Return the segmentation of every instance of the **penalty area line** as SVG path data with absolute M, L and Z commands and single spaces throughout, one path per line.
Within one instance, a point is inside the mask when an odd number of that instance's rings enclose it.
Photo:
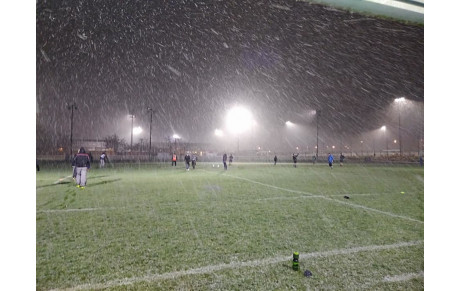
M 225 174 L 222 176 L 230 177 L 235 179 L 239 179 L 247 181 L 253 183 L 268 187 L 288 192 L 300 194 L 304 194 L 309 196 L 313 196 L 315 194 L 304 192 L 305 191 L 300 191 L 284 188 L 275 186 L 268 184 L 263 183 L 245 178 Z M 213 173 L 215 172 L 204 170 L 203 168 L 203 171 Z
M 76 290 L 99 289 L 103 289 L 120 286 L 129 285 L 142 282 L 153 282 L 159 280 L 165 280 L 176 279 L 183 276 L 208 274 L 223 270 L 232 269 L 237 269 L 247 267 L 259 267 L 262 265 L 270 265 L 290 261 L 293 256 L 280 256 L 261 260 L 257 260 L 242 262 L 234 262 L 215 265 L 210 265 L 192 269 L 159 274 L 148 275 L 140 277 L 133 277 L 109 281 L 104 283 L 86 284 L 75 286 L 71 288 L 53 290 Z M 348 255 L 362 252 L 386 250 L 423 245 L 423 240 L 421 241 L 417 241 L 403 242 L 386 245 L 374 245 L 350 248 L 332 250 L 322 252 L 306 253 L 301 256 L 304 258 L 318 258 L 341 255 Z
M 224 174 L 224 176 L 242 180 L 272 188 L 284 191 L 295 193 L 303 194 L 317 198 L 319 198 L 349 206 L 350 207 L 356 208 L 378 213 L 397 218 L 400 218 L 415 222 L 422 223 L 422 224 L 425 222 L 404 216 L 395 214 L 394 213 L 382 211 L 377 209 L 371 208 L 357 204 L 349 203 L 328 197 L 324 195 L 316 195 L 312 193 L 288 189 L 267 184 L 252 180 L 245 178 Z M 211 171 L 206 171 L 209 172 Z

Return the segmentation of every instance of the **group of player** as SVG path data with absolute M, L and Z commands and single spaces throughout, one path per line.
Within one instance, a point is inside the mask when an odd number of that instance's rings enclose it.
M 76 182 L 76 187 L 82 189 L 86 188 L 87 173 L 91 167 L 89 155 L 85 151 L 85 150 L 82 146 L 72 160 L 73 178 Z M 186 172 L 190 170 L 190 161 L 194 170 L 197 162 L 197 158 L 195 154 L 190 155 L 188 151 L 184 158 L 186 168 Z M 224 171 L 228 169 L 227 164 L 227 159 L 228 159 L 230 166 L 233 161 L 233 157 L 232 153 L 228 158 L 226 152 L 224 153 L 222 159 L 224 167 Z M 100 157 L 100 168 L 104 168 L 106 163 L 108 160 L 107 154 L 103 152 Z M 328 159 L 329 166 L 332 170 L 333 167 L 334 159 L 333 155 L 329 152 Z M 172 159 L 172 166 L 177 166 L 177 155 L 173 152 Z M 294 154 L 293 152 L 292 156 L 294 165 L 295 168 L 297 165 L 297 159 L 300 153 Z M 340 159 L 340 166 L 342 166 L 345 157 L 341 152 Z M 275 154 L 274 161 L 274 165 L 276 165 L 278 160 L 277 156 Z M 313 161 L 316 162 L 316 156 L 314 156 Z
M 192 164 L 192 168 L 195 169 L 197 161 L 197 158 L 195 154 L 192 154 L 191 157 L 189 152 L 187 152 L 184 158 L 186 168 L 186 172 L 190 170 L 190 161 Z M 224 170 L 227 170 L 227 158 L 229 161 L 229 165 L 230 163 L 230 166 L 233 161 L 233 156 L 234 155 L 230 154 L 229 158 L 225 152 L 222 159 L 223 159 Z M 176 166 L 177 164 L 177 156 L 175 152 L 172 155 L 172 162 L 171 166 Z
M 185 163 L 186 167 L 186 171 L 189 171 L 190 169 L 190 161 L 192 164 L 192 168 L 195 169 L 197 161 L 197 158 L 195 154 L 191 154 L 193 155 L 191 157 L 189 152 L 187 152 L 184 158 Z M 172 162 L 171 166 L 176 166 L 177 164 L 177 156 L 174 151 L 172 158 Z
M 194 154 L 191 157 L 189 152 L 187 152 L 184 158 L 185 163 L 186 167 L 186 171 L 189 171 L 190 165 L 190 161 L 192 162 L 192 166 L 194 170 L 195 169 L 197 158 Z M 230 163 L 230 166 L 233 161 L 233 156 L 234 155 L 230 154 L 229 158 L 226 153 L 224 153 L 222 159 L 224 170 L 228 170 L 227 163 L 227 158 L 229 161 L 229 165 Z M 328 160 L 329 166 L 332 170 L 334 161 L 334 156 L 330 153 L 328 153 Z M 294 167 L 297 167 L 297 159 L 299 155 L 299 153 L 295 154 L 294 152 L 292 155 L 293 163 Z M 172 166 L 176 166 L 177 164 L 177 155 L 173 152 L 172 159 Z M 343 162 L 344 162 L 345 157 L 342 152 L 340 155 L 340 166 L 343 166 Z M 274 165 L 276 165 L 278 160 L 278 158 L 275 154 L 274 159 Z M 313 155 L 313 163 L 316 163 L 317 157 Z
M 331 153 L 328 153 L 328 163 L 330 168 L 333 169 L 334 157 Z M 294 152 L 292 155 L 294 166 L 295 168 L 297 163 L 297 158 L 299 155 L 299 153 L 295 154 Z M 345 157 L 342 152 L 340 155 L 340 166 L 343 166 L 343 162 L 344 162 Z M 312 157 L 313 164 L 315 164 L 317 160 L 317 156 L 316 155 Z M 277 157 L 275 154 L 274 161 L 275 166 L 277 162 Z

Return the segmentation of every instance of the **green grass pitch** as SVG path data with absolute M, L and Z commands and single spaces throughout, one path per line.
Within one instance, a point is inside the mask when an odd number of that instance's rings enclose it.
M 165 164 L 130 164 L 109 166 L 106 170 L 93 167 L 88 174 L 88 180 L 86 189 L 77 189 L 71 177 L 71 167 L 43 167 L 36 175 L 36 282 L 38 290 L 62 289 L 77 290 L 162 290 L 169 289 L 192 290 L 282 290 L 291 289 L 314 290 L 422 290 L 424 286 L 424 168 L 412 166 L 335 165 L 333 169 L 324 164 L 299 164 L 296 169 L 290 164 L 232 164 L 227 172 L 210 164 L 198 163 L 197 169 L 187 171 L 181 162 L 175 167 Z M 300 253 L 300 271 L 292 270 L 292 254 L 296 251 Z M 311 270 L 312 277 L 302 276 L 305 270 Z

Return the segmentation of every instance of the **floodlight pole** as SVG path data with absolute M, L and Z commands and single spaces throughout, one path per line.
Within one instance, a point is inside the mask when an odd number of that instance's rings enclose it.
M 321 112 L 322 111 L 318 110 L 316 112 L 316 121 L 317 129 L 317 133 L 316 138 L 317 136 L 316 149 L 316 159 L 318 159 L 319 145 L 319 141 L 318 143 L 319 139 L 318 137 L 319 135 L 319 116 Z
M 398 105 L 398 116 L 399 114 L 398 123 L 398 128 L 399 142 L 400 156 L 402 156 L 402 144 L 401 127 L 401 107 L 403 102 L 405 102 L 405 98 L 403 97 L 399 97 L 401 98 L 396 98 L 395 101 Z
M 129 116 L 132 120 L 132 124 L 131 137 L 131 145 L 130 149 L 131 147 L 131 153 L 133 150 L 133 125 L 134 115 L 130 114 Z
M 387 138 L 386 129 L 384 132 L 386 145 L 387 159 L 389 154 L 388 147 L 388 142 Z
M 237 153 L 239 156 L 239 142 L 240 140 L 239 135 L 238 133 L 237 140 Z
M 152 127 L 153 111 L 154 110 L 150 107 L 148 107 L 147 110 L 150 111 L 150 132 L 149 149 L 149 162 L 151 159 L 151 143 Z
M 373 137 L 373 155 L 375 158 L 375 134 Z
M 69 105 L 68 104 L 67 109 L 71 110 L 71 122 L 70 143 L 70 156 L 69 154 L 70 159 L 72 159 L 73 149 L 72 150 L 73 144 L 73 120 L 74 110 L 78 109 L 77 108 L 75 104 L 76 103 L 73 103 Z
M 401 130 L 401 108 L 400 104 L 398 104 L 399 110 L 398 109 L 399 113 L 399 127 L 398 131 L 399 135 L 399 142 L 400 156 L 402 156 L 402 147 Z

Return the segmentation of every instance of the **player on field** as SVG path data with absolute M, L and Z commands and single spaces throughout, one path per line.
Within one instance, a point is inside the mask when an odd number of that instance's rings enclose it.
M 105 167 L 105 163 L 107 158 L 107 156 L 105 152 L 103 152 L 100 157 L 100 168 L 104 168 Z
M 296 167 L 297 162 L 297 158 L 299 154 L 300 153 L 294 154 L 293 152 L 292 156 L 294 164 L 294 167 Z
M 175 151 L 172 156 L 172 167 L 173 165 L 176 166 L 177 157 L 175 153 Z
M 81 147 L 78 154 L 76 155 L 75 159 L 76 175 L 76 179 L 77 187 L 83 189 L 85 188 L 86 184 L 87 176 L 87 172 L 90 168 L 90 159 L 88 154 L 86 154 L 85 149 Z
M 224 170 L 227 170 L 227 155 L 228 154 L 224 153 L 223 158 Z
M 328 159 L 329 165 L 331 169 L 333 168 L 333 164 L 334 158 L 332 154 L 330 152 L 328 155 Z
M 184 159 L 185 161 L 186 167 L 186 171 L 189 171 L 190 163 L 191 158 L 189 153 L 187 152 Z
M 193 154 L 192 157 L 192 166 L 194 170 L 196 165 L 197 159 L 197 158 L 195 154 Z

